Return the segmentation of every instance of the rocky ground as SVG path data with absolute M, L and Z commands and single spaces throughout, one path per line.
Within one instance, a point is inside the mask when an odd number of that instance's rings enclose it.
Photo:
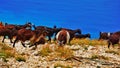
M 43 45 L 38 45 L 37 49 L 34 49 L 34 47 L 28 48 L 30 47 L 25 48 L 22 46 L 20 42 L 18 42 L 17 44 L 16 42 L 16 47 L 13 49 L 17 50 L 15 51 L 25 57 L 25 60 L 27 61 L 17 61 L 14 57 L 8 58 L 7 59 L 8 61 L 6 62 L 5 63 L 1 57 L 0 62 L 0 68 L 120 68 L 120 49 L 116 49 L 118 48 L 116 46 L 115 49 L 111 48 L 112 49 L 108 49 L 107 46 L 99 45 L 94 46 L 86 45 L 82 46 L 84 45 L 65 45 L 64 48 L 69 49 L 73 51 L 73 55 L 72 56 L 70 55 L 72 57 L 62 58 L 56 56 L 56 58 L 54 53 L 50 53 L 49 55 L 45 56 L 39 54 L 38 56 L 38 54 L 42 49 L 44 46 L 48 45 L 51 49 L 55 50 L 56 44 L 47 44 L 47 43 Z M 6 40 L 6 44 L 10 44 L 9 45 L 11 48 L 12 46 L 9 42 L 9 40 Z

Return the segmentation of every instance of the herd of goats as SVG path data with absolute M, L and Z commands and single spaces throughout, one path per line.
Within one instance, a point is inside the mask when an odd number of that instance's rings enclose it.
M 75 38 L 89 38 L 91 37 L 89 33 L 87 34 L 82 34 L 80 29 L 72 30 L 73 29 L 61 28 L 57 28 L 55 25 L 53 28 L 44 26 L 36 26 L 31 24 L 31 22 L 27 22 L 27 23 L 23 25 L 19 25 L 11 24 L 0 22 L 0 36 L 3 36 L 3 38 L 2 42 L 4 43 L 4 38 L 5 40 L 6 36 L 9 38 L 11 43 L 13 43 L 13 47 L 15 47 L 15 43 L 19 41 L 21 42 L 24 47 L 26 47 L 25 45 L 25 41 L 29 40 L 30 41 L 30 45 L 29 47 L 33 46 L 37 47 L 38 44 L 44 44 L 46 41 L 47 40 L 44 38 L 48 37 L 48 40 L 47 41 L 50 41 L 51 43 L 51 38 L 52 38 L 54 34 L 54 41 L 56 40 L 58 45 L 62 46 L 63 45 L 68 43 L 69 44 L 72 39 Z M 100 32 L 99 40 L 104 39 L 104 40 L 108 40 L 108 49 L 112 43 L 112 45 L 117 44 L 119 44 L 120 40 L 120 31 L 116 31 L 118 32 L 110 33 L 104 32 Z M 14 43 L 12 39 L 14 38 L 14 40 L 15 38 Z M 31 28 L 33 27 L 34 29 Z

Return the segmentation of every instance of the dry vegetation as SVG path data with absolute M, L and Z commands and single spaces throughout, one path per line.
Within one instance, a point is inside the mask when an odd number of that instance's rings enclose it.
M 60 67 L 63 68 L 71 68 L 73 67 L 69 65 L 61 64 L 60 62 L 56 62 L 58 63 L 55 63 L 54 68 Z
M 44 56 L 48 56 L 49 58 L 49 55 L 52 59 L 52 57 L 60 59 L 61 57 L 61 59 L 65 59 L 69 58 L 73 56 L 73 51 L 70 49 L 66 47 L 56 46 L 58 45 L 51 46 L 48 44 L 46 45 L 45 45 L 41 48 L 43 49 L 39 51 L 38 54 L 39 55 Z
M 98 45 L 107 45 L 107 41 L 99 40 L 101 41 L 96 40 L 84 39 L 76 39 L 74 38 L 71 42 L 71 44 L 76 44 L 85 46 L 83 45 L 89 45 L 93 46 Z
M 9 45 L 2 43 L 0 43 L 0 58 L 2 58 L 6 63 L 8 61 L 7 58 L 14 58 L 18 61 L 25 61 L 25 59 L 22 55 L 18 54 L 14 48 L 9 47 Z
M 105 53 L 110 53 L 120 55 L 120 52 L 115 50 L 106 50 Z
M 106 57 L 102 55 L 102 56 L 95 54 L 93 54 L 90 59 L 98 59 L 102 60 L 100 59 L 109 60 L 111 58 L 107 57 Z
M 0 58 L 3 58 L 4 61 L 7 61 L 6 58 L 13 57 L 15 56 L 15 50 L 7 45 L 2 43 L 0 43 Z
M 21 49 L 16 46 L 16 48 L 13 48 L 6 44 L 0 43 L 0 58 L 2 58 L 4 62 L 9 62 L 8 58 L 13 58 L 17 61 L 18 65 L 20 62 L 24 62 L 23 65 L 29 63 L 28 67 L 29 66 L 32 64 L 35 65 L 40 63 L 44 66 L 43 67 L 46 65 L 50 65 L 48 67 L 53 65 L 53 67 L 51 68 L 55 68 L 59 67 L 64 68 L 81 67 L 83 68 L 87 66 L 98 67 L 111 67 L 112 65 L 118 67 L 119 67 L 120 63 L 120 54 L 119 52 L 120 50 L 116 48 L 110 49 L 108 49 L 106 45 L 107 45 L 107 41 L 102 41 L 86 39 L 74 39 L 71 41 L 71 45 L 59 46 L 54 42 L 53 43 L 49 43 L 39 46 L 38 47 L 38 48 L 34 50 L 33 48 L 25 48 L 24 50 L 24 46 L 23 49 L 24 51 L 21 52 L 22 48 L 21 50 L 18 49 Z M 36 68 L 38 67 L 34 67 L 32 68 Z M 9 65 L 6 66 L 10 67 Z M 21 45 L 20 47 L 22 47 Z M 36 58 L 37 57 L 39 58 Z M 50 63 L 52 64 L 49 64 Z M 21 67 L 21 64 L 20 65 Z

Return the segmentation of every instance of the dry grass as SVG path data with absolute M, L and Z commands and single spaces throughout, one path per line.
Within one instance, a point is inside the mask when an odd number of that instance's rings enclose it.
M 17 58 L 16 57 L 16 56 L 20 55 L 15 51 L 16 50 L 10 47 L 9 46 L 9 45 L 2 43 L 0 43 L 0 58 L 1 58 L 6 62 L 8 61 L 5 59 L 13 57 Z M 19 59 L 17 59 L 17 60 L 18 60 Z
M 50 45 L 44 45 L 42 48 L 42 50 L 38 52 L 38 55 L 40 55 L 44 57 L 45 56 L 47 56 L 52 52 L 54 51 L 50 48 Z
M 51 46 L 48 44 L 46 45 L 45 45 L 41 48 L 43 49 L 39 51 L 38 54 L 39 55 L 44 57 L 45 56 L 50 56 L 50 58 L 49 59 L 53 57 L 55 58 L 59 58 L 64 59 L 69 58 L 73 56 L 73 51 L 70 49 L 65 47 L 61 47 L 57 45 Z
M 102 55 L 102 56 L 95 54 L 94 53 L 91 57 L 91 59 L 100 59 L 109 60 L 109 57 L 106 57 Z
M 7 45 L 3 43 L 0 43 L 0 58 L 4 58 L 2 59 L 6 60 L 6 58 L 14 57 L 15 55 L 15 50 Z
M 94 45 L 92 46 L 99 45 L 107 45 L 107 41 L 100 41 L 96 40 L 84 39 L 75 39 L 75 38 L 71 41 L 71 45 L 72 44 L 85 45 Z
M 72 68 L 72 66 L 64 64 L 62 64 L 59 62 L 60 63 L 56 63 L 54 66 L 54 68 L 59 68 L 57 67 L 64 68 Z
M 20 55 L 17 55 L 16 54 L 15 59 L 20 62 L 23 61 L 24 61 L 25 63 L 26 59 L 24 56 Z
M 56 55 L 57 53 L 58 57 L 65 59 L 65 58 L 69 58 L 73 56 L 73 51 L 71 49 L 64 47 L 58 47 L 56 50 Z
M 78 39 L 72 38 L 74 39 L 70 42 L 73 46 L 73 44 L 84 45 L 89 45 L 90 41 L 89 39 Z
M 106 50 L 105 53 L 111 53 L 115 54 L 120 55 L 120 53 L 118 51 L 112 50 Z

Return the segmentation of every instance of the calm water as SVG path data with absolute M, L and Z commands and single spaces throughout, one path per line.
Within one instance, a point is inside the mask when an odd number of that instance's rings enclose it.
M 97 38 L 99 37 L 99 33 L 100 31 L 107 32 L 114 32 L 120 30 L 120 0 L 43 0 L 45 1 L 41 0 L 0 0 L 0 21 L 6 22 L 14 24 L 24 24 L 24 23 L 29 21 L 36 25 L 42 25 L 52 27 L 55 25 L 57 25 L 57 27 L 61 27 L 73 29 L 78 29 L 78 28 L 82 30 L 82 33 L 89 33 L 92 35 L 92 39 Z

